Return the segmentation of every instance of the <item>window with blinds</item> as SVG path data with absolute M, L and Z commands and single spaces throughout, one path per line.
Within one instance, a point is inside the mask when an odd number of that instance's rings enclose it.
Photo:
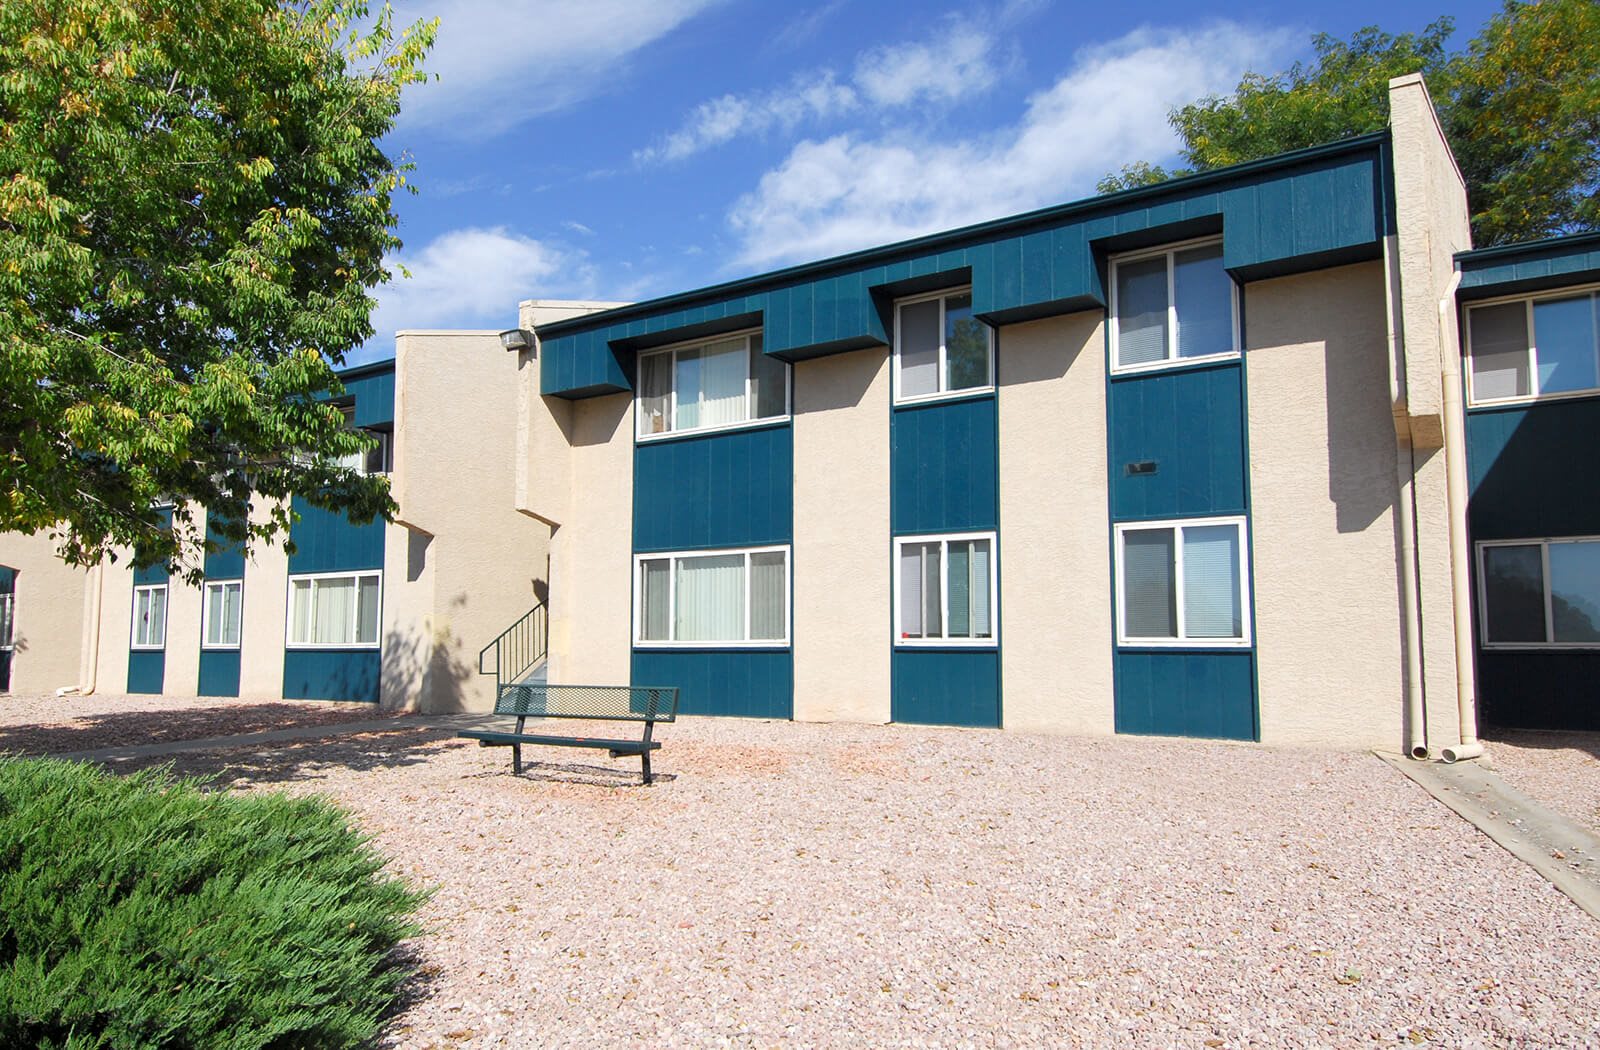
M 378 571 L 290 576 L 287 645 L 292 648 L 377 648 L 379 644 L 382 574 Z
M 897 302 L 894 350 L 894 400 L 911 401 L 982 390 L 993 386 L 992 329 L 974 315 L 970 288 L 904 299 Z
M 1244 519 L 1228 518 L 1116 525 L 1119 623 L 1119 643 L 1129 645 L 1248 645 Z
M 1467 309 L 1468 382 L 1469 400 L 1475 405 L 1600 392 L 1600 292 L 1588 291 L 1488 303 Z
M 787 546 L 706 552 L 653 553 L 636 556 L 635 644 L 643 646 L 693 646 L 720 645 L 782 646 L 788 644 L 789 582 Z
M 204 649 L 236 649 L 240 647 L 242 620 L 242 580 L 208 581 L 204 585 L 202 636 Z
M 937 644 L 994 644 L 997 615 L 994 564 L 995 534 L 988 533 L 908 537 L 896 540 L 895 569 L 896 645 Z
M 754 332 L 642 354 L 638 362 L 637 432 L 640 439 L 698 430 L 713 430 L 784 417 L 789 414 L 789 365 L 764 353 L 762 333 Z
M 1185 244 L 1122 256 L 1113 260 L 1111 319 L 1112 371 L 1138 370 L 1238 354 L 1237 287 L 1224 268 L 1221 240 Z
M 137 650 L 155 650 L 164 648 L 167 613 L 168 588 L 166 584 L 138 585 L 134 589 L 133 632 L 131 647 Z

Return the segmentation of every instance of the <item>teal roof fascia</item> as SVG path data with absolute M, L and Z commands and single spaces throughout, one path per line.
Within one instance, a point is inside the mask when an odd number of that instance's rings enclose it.
M 767 354 L 791 361 L 889 343 L 893 299 L 931 280 L 971 284 L 975 312 L 991 323 L 1003 324 L 1105 305 L 1105 254 L 1210 233 L 1224 232 L 1224 264 L 1243 281 L 1376 256 L 1392 223 L 1387 131 L 1250 163 L 1052 208 L 540 326 L 542 393 L 572 398 L 632 390 L 633 355 L 644 347 L 701 337 L 718 319 L 759 314 Z
M 1457 298 L 1464 301 L 1572 285 L 1600 282 L 1600 233 L 1584 233 L 1457 253 L 1455 261 L 1461 277 Z

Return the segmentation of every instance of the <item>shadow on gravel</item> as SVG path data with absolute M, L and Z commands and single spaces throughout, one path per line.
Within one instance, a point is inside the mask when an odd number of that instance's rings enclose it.
M 71 724 L 53 725 L 32 724 L 0 726 L 0 752 L 11 751 L 32 754 L 51 754 L 139 744 L 175 742 L 301 726 L 332 725 L 358 720 L 379 719 L 390 715 L 373 704 L 369 713 L 347 707 L 320 709 L 280 702 L 230 702 L 219 698 L 217 706 L 188 709 L 145 710 L 77 715 L 64 709 L 62 719 L 72 719 Z
M 574 763 L 561 763 L 524 761 L 522 774 L 518 776 L 511 771 L 509 759 L 504 769 L 474 774 L 471 778 L 510 777 L 523 780 L 570 784 L 585 784 L 614 787 L 648 787 L 641 782 L 641 776 L 635 757 L 633 767 L 613 767 Z M 669 782 L 676 779 L 676 774 L 656 772 L 652 776 L 653 783 Z
M 155 766 L 170 765 L 175 775 L 202 778 L 221 788 L 240 781 L 266 786 L 321 780 L 323 771 L 333 768 L 362 772 L 418 766 L 453 746 L 454 731 L 446 728 L 404 727 L 338 737 L 268 744 L 255 748 L 189 752 L 108 761 L 105 768 L 120 775 Z
M 1600 761 L 1600 733 L 1577 731 L 1486 728 L 1482 735 L 1486 743 L 1500 743 L 1521 748 L 1545 750 L 1571 750 L 1583 752 Z

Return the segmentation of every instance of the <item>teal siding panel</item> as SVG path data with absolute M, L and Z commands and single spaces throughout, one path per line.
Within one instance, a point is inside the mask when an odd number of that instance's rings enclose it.
M 235 697 L 239 695 L 240 679 L 240 652 L 236 650 L 202 650 L 199 657 L 198 695 L 209 696 Z
M 284 675 L 283 696 L 287 699 L 313 699 L 377 703 L 380 696 L 381 655 L 377 650 L 320 650 L 286 650 L 284 656 Z
M 994 529 L 998 518 L 996 403 L 992 396 L 895 408 L 891 422 L 891 472 L 893 531 L 899 533 Z
M 391 424 L 394 419 L 395 374 L 392 366 L 386 370 L 361 374 L 357 377 L 344 380 L 346 394 L 354 398 L 354 424 L 359 427 L 371 427 Z
M 142 567 L 135 567 L 133 571 L 133 581 L 136 585 L 151 584 L 156 584 L 168 582 L 169 576 L 166 566 L 162 564 Z M 157 515 L 160 529 L 171 529 L 172 511 L 171 507 L 158 508 Z
M 1456 257 L 1461 274 L 1460 293 L 1462 299 L 1481 298 L 1523 290 L 1600 281 L 1600 237 L 1592 233 L 1544 240 L 1527 244 L 1462 253 Z
M 999 653 L 993 649 L 962 649 L 958 650 L 897 648 L 893 651 L 891 718 L 896 723 L 997 727 L 1001 724 Z
M 1487 651 L 1479 650 L 1477 676 L 1480 718 L 1487 724 L 1511 728 L 1600 731 L 1600 705 L 1594 703 L 1596 683 L 1600 681 L 1600 651 Z
M 317 508 L 295 496 L 291 507 L 300 517 L 291 525 L 290 538 L 297 550 L 289 557 L 288 571 L 293 574 L 380 569 L 384 566 L 384 524 L 379 518 L 365 525 L 353 525 L 344 515 Z
M 1242 370 L 1236 360 L 1218 365 L 1142 374 L 1113 379 L 1110 384 L 1109 423 L 1112 514 L 1117 521 L 1245 513 L 1246 507 Z M 1128 463 L 1155 462 L 1155 473 L 1129 474 Z
M 17 570 L 13 568 L 5 566 L 0 566 L 0 595 L 14 593 Z
M 793 654 L 787 650 L 737 650 L 634 650 L 632 661 L 632 684 L 638 686 L 674 686 L 679 688 L 679 714 L 785 719 L 792 718 Z
M 164 683 L 165 650 L 138 650 L 129 652 L 129 659 L 126 691 L 131 694 L 159 694 L 163 691 Z
M 793 537 L 793 427 L 785 424 L 674 440 L 639 443 L 635 448 L 633 534 L 635 551 L 678 550 L 788 543 Z
M 206 552 L 204 563 L 204 574 L 209 579 L 237 579 L 243 577 L 245 560 L 242 550 L 236 545 L 218 535 L 213 526 L 213 519 L 208 514 L 207 527 L 207 540 L 219 545 L 219 549 Z
M 1466 422 L 1470 492 L 1468 515 L 1473 540 L 1600 534 L 1600 486 L 1590 480 L 1600 476 L 1600 398 L 1560 401 L 1515 408 L 1470 410 Z
M 1146 651 L 1120 650 L 1115 655 L 1115 730 L 1120 733 L 1248 740 L 1257 739 L 1253 657 L 1252 651 Z

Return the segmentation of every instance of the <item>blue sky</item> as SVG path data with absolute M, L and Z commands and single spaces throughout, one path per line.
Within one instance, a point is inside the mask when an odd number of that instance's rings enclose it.
M 378 291 L 377 335 L 350 363 L 390 357 L 397 328 L 510 328 L 521 298 L 589 298 L 634 301 L 1091 195 L 1098 178 L 1133 160 L 1171 161 L 1178 145 L 1164 118 L 1171 106 L 1230 89 L 1247 69 L 1273 73 L 1308 55 L 1314 31 L 1345 37 L 1364 24 L 1415 32 L 1446 11 L 1444 5 L 1391 2 L 1085 4 L 1046 0 L 932 3 L 843 0 L 788 4 L 754 0 L 403 0 L 401 18 L 441 17 L 438 42 L 427 66 L 439 79 L 408 90 L 400 123 L 385 144 L 415 161 L 417 194 L 400 199 L 401 262 L 412 272 Z M 1458 47 L 1500 6 L 1494 0 L 1455 0 Z

